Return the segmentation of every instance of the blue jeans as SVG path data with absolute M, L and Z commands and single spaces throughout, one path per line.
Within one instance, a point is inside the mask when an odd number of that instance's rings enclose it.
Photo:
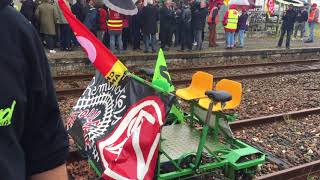
M 226 39 L 227 47 L 234 47 L 234 38 L 235 32 L 232 32 L 226 31 Z
M 110 48 L 112 52 L 115 52 L 115 41 L 117 38 L 118 49 L 119 47 L 119 52 L 123 51 L 122 33 L 122 31 L 115 31 L 111 30 L 109 31 L 110 39 Z
M 153 52 L 156 51 L 155 48 L 156 38 L 155 34 L 149 34 L 145 35 L 144 33 L 143 37 L 145 46 L 145 51 L 149 51 L 149 46 L 150 44 Z
M 244 46 L 244 40 L 245 30 L 239 30 L 238 35 L 239 33 L 239 46 L 242 47 Z
M 309 39 L 310 41 L 314 41 L 314 32 L 315 22 L 311 22 L 310 24 L 309 22 Z

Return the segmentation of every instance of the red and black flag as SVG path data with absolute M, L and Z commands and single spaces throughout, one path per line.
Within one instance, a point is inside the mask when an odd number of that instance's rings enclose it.
M 78 146 L 86 152 L 93 167 L 99 175 L 106 179 L 152 179 L 157 161 L 160 138 L 160 129 L 164 122 L 171 108 L 173 102 L 174 96 L 168 93 L 164 94 L 155 90 L 154 88 L 144 83 L 144 81 L 134 76 L 127 72 L 127 68 L 74 16 L 64 3 L 63 0 L 59 0 L 59 4 L 62 11 L 82 47 L 87 53 L 88 57 L 97 69 L 97 73 L 73 108 L 70 116 L 67 121 L 67 130 Z
M 153 177 L 156 165 L 160 140 L 160 128 L 164 123 L 167 115 L 170 111 L 174 96 L 169 94 L 165 95 L 159 92 L 130 76 L 124 76 L 118 85 L 111 83 L 99 73 L 93 79 L 90 84 L 74 106 L 71 114 L 67 122 L 67 128 L 69 133 L 74 139 L 77 145 L 88 153 L 91 164 L 99 175 L 106 179 L 153 179 Z

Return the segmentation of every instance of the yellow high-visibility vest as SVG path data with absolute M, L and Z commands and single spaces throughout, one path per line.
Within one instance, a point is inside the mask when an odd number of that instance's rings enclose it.
M 238 11 L 234 9 L 230 9 L 229 8 L 228 13 L 227 26 L 226 24 L 225 28 L 230 29 L 236 30 L 237 29 L 238 17 Z

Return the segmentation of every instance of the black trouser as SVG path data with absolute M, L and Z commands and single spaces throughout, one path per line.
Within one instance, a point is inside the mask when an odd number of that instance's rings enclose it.
M 278 46 L 282 46 L 283 41 L 284 37 L 284 36 L 287 32 L 286 43 L 286 47 L 290 47 L 290 41 L 292 32 L 293 32 L 292 28 L 283 28 L 282 27 L 281 32 L 280 38 L 278 42 Z
M 49 50 L 53 50 L 54 48 L 54 40 L 55 36 L 54 35 L 50 35 L 44 34 L 44 38 L 46 42 L 47 46 L 47 47 Z
M 71 46 L 71 42 L 72 34 L 69 24 L 61 24 L 60 26 L 61 42 L 61 48 L 65 50 L 66 48 L 70 48 Z
M 130 36 L 129 32 L 129 28 L 127 27 L 125 28 L 123 28 L 122 35 L 123 49 L 126 50 L 127 49 Z
M 184 50 L 185 46 L 186 47 L 190 50 L 192 49 L 193 37 L 192 35 L 193 33 L 191 26 L 188 26 L 184 25 L 181 30 L 181 50 Z
M 161 37 L 160 35 L 161 39 L 160 39 L 161 41 L 161 48 L 164 49 L 167 45 L 169 48 L 170 44 L 170 27 L 163 27 L 160 29 Z
M 133 35 L 133 48 L 134 50 L 139 49 L 140 49 L 140 45 L 141 35 L 140 33 L 137 33 Z
M 175 41 L 174 46 L 177 46 L 181 44 L 181 36 L 182 32 L 181 34 L 182 25 L 180 24 L 176 24 L 175 29 L 175 34 L 174 32 L 175 36 Z

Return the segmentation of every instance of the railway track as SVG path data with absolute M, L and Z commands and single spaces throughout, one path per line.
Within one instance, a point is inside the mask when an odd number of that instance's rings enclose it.
M 261 73 L 245 74 L 237 75 L 217 76 L 214 77 L 215 80 L 228 79 L 239 80 L 244 79 L 261 78 L 273 76 L 283 75 L 292 74 L 296 74 L 312 72 L 319 72 L 320 70 L 320 68 L 312 68 L 310 69 L 306 69 L 287 71 L 281 71 L 275 72 Z M 76 95 L 80 95 L 84 92 L 85 88 L 69 88 L 67 89 L 57 89 L 56 92 L 57 95 L 60 96 Z M 191 81 L 191 79 L 183 79 L 179 80 L 174 80 L 172 81 L 174 85 L 185 85 L 190 83 Z M 89 76 L 89 75 L 78 75 L 83 77 L 85 76 Z M 89 77 L 92 78 L 92 75 Z
M 320 62 L 320 59 L 306 59 L 308 60 L 304 60 L 284 61 L 276 62 L 256 63 L 241 64 L 223 65 L 206 66 L 198 67 L 178 68 L 169 68 L 169 72 L 172 73 L 176 73 L 190 71 L 208 71 L 226 69 L 235 69 L 251 67 L 265 66 L 269 66 L 297 64 L 315 63 Z M 56 81 L 63 80 L 76 80 L 91 79 L 94 74 L 79 74 L 77 75 L 71 75 L 55 76 L 52 78 Z M 128 68 L 137 74 L 140 74 L 138 68 L 139 67 L 133 66 Z
M 283 113 L 255 118 L 244 120 L 237 121 L 230 124 L 231 130 L 235 131 L 239 130 L 245 127 L 247 128 L 251 127 L 255 127 L 258 125 L 284 121 L 289 118 L 294 119 L 304 117 L 308 115 L 315 114 L 320 114 L 320 107 L 317 108 L 305 109 L 304 110 L 288 112 L 289 113 Z M 320 159 L 315 161 L 311 162 L 292 167 L 272 173 L 260 176 L 256 179 L 263 180 L 272 180 L 295 179 L 307 179 L 312 176 L 320 174 Z M 73 151 L 69 153 L 68 164 L 77 161 L 84 160 L 87 158 L 81 155 L 81 153 L 77 151 Z
M 223 70 L 228 69 L 238 69 L 252 67 L 280 66 L 287 65 L 289 70 L 268 71 L 255 73 L 239 74 L 229 74 L 225 75 L 215 76 L 215 80 L 226 79 L 232 79 L 237 80 L 255 78 L 260 78 L 274 76 L 290 74 L 295 74 L 311 72 L 320 72 L 320 59 L 309 59 L 307 60 L 302 60 L 286 61 L 276 62 L 258 63 L 240 64 L 226 65 L 210 66 L 196 67 L 184 68 L 180 68 L 168 69 L 172 75 L 176 74 L 185 73 L 191 73 L 202 70 L 203 71 Z M 91 80 L 94 75 L 92 74 L 81 74 L 77 75 L 72 75 L 56 76 L 52 78 L 56 81 L 70 81 L 70 80 L 74 81 L 78 80 L 79 81 L 87 81 Z M 57 89 L 57 96 L 80 95 L 86 88 L 69 88 L 67 89 Z M 178 78 L 173 80 L 173 84 L 178 85 L 184 85 L 190 83 L 191 79 L 182 79 Z M 141 74 L 137 69 L 133 70 L 136 74 L 141 75 Z

